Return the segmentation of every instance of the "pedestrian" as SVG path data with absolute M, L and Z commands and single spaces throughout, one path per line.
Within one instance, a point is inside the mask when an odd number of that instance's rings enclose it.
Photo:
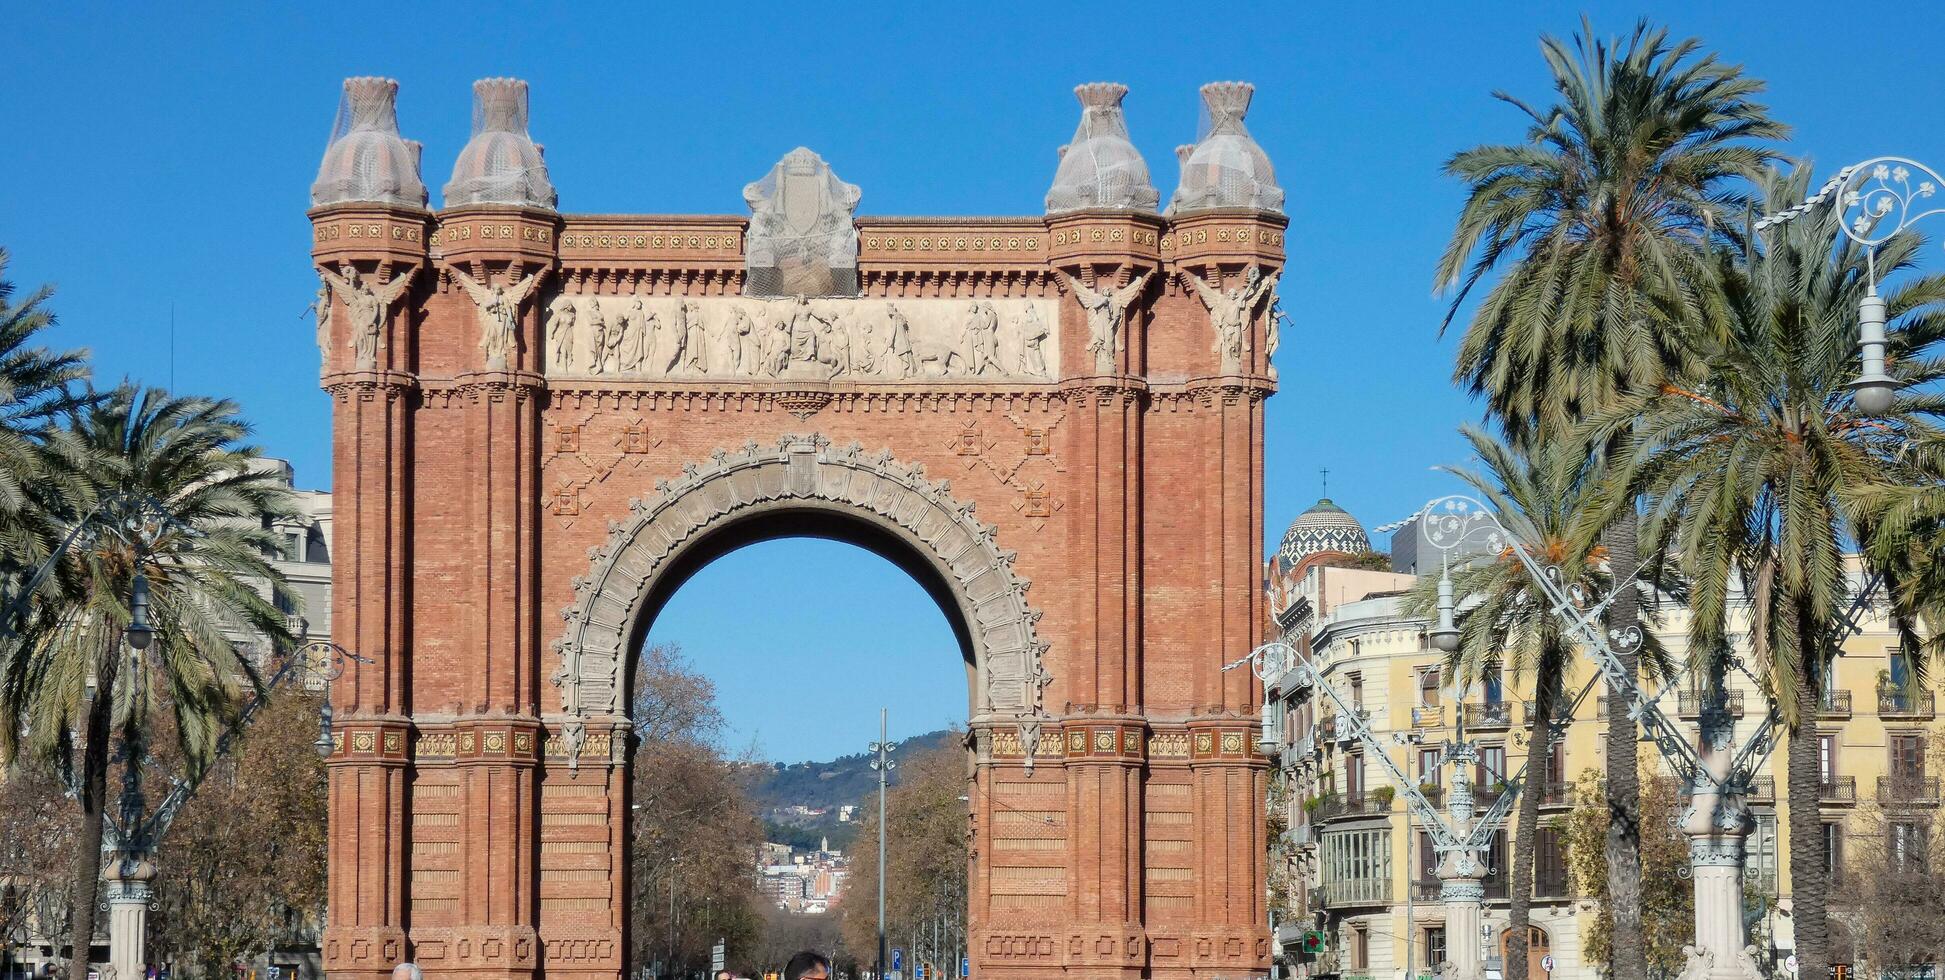
M 831 972 L 831 964 L 829 958 L 814 950 L 805 950 L 796 954 L 788 961 L 784 973 L 784 980 L 830 980 Z
M 735 980 L 733 973 L 725 969 L 717 971 L 714 976 L 714 980 Z

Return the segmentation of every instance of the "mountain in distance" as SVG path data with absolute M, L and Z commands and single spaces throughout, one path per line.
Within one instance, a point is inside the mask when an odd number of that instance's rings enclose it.
M 849 845 L 866 805 L 873 805 L 879 776 L 870 766 L 874 754 L 862 752 L 823 762 L 781 763 L 753 766 L 748 772 L 750 800 L 765 823 L 768 838 L 775 843 L 788 843 L 805 850 L 815 849 L 826 836 L 833 847 L 842 850 Z M 964 730 L 944 729 L 894 742 L 893 762 L 938 748 L 962 744 Z M 839 822 L 839 808 L 847 804 L 861 807 L 851 822 Z M 820 816 L 807 816 L 795 807 L 828 811 Z M 901 771 L 894 767 L 887 782 L 896 785 Z

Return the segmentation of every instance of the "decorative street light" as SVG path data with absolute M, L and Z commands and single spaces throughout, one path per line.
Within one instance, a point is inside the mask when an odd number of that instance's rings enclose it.
M 1849 385 L 1857 408 L 1874 416 L 1888 411 L 1894 403 L 1898 382 L 1885 372 L 1885 305 L 1877 290 L 1876 249 L 1922 219 L 1945 212 L 1945 207 L 1924 205 L 1945 181 L 1938 171 L 1914 160 L 1886 155 L 1845 167 L 1803 203 L 1756 221 L 1755 227 L 1759 232 L 1791 221 L 1827 204 L 1840 209 L 1842 233 L 1865 250 L 1867 270 L 1867 293 L 1860 302 L 1859 323 L 1860 376 Z
M 146 575 L 138 571 L 133 579 L 130 604 L 131 618 L 125 632 L 128 645 L 138 652 L 146 650 L 152 641 L 154 633 L 149 614 L 150 610 L 149 584 Z
M 897 765 L 890 755 L 894 748 L 888 739 L 888 709 L 881 708 L 880 740 L 870 743 L 869 749 L 874 755 L 869 764 L 878 775 L 878 853 L 877 922 L 878 952 L 876 970 L 878 980 L 883 980 L 888 959 L 885 900 L 886 878 L 886 798 L 888 775 Z

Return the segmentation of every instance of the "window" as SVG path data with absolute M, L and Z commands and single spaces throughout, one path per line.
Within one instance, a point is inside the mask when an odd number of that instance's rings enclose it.
M 1441 704 L 1440 695 L 1440 669 L 1436 667 L 1421 670 L 1418 680 L 1420 705 L 1426 707 L 1436 707 Z
M 1906 654 L 1902 652 L 1891 652 L 1888 656 L 1889 661 L 1888 668 L 1890 685 L 1900 692 L 1907 690 L 1911 676 L 1910 663 Z
M 1368 927 L 1361 923 L 1351 925 L 1350 956 L 1352 969 L 1366 970 L 1370 967 Z
M 1427 927 L 1424 931 L 1424 952 L 1426 965 L 1434 971 L 1446 960 L 1446 931 L 1443 926 Z
M 1418 750 L 1419 764 L 1419 780 L 1421 785 L 1429 785 L 1435 787 L 1442 787 L 1442 773 L 1440 765 L 1441 749 L 1422 747 Z
M 1565 744 L 1564 740 L 1551 742 L 1548 749 L 1545 768 L 1545 781 L 1552 784 L 1566 784 L 1565 749 Z
M 1349 675 L 1351 698 L 1351 704 L 1354 709 L 1361 709 L 1363 705 L 1363 687 L 1361 673 L 1353 673 Z
M 1755 826 L 1753 832 L 1746 842 L 1746 874 L 1754 875 L 1763 886 L 1773 893 L 1778 887 L 1778 820 L 1776 812 L 1759 810 L 1753 813 Z
M 1924 825 L 1914 821 L 1894 821 L 1889 826 L 1887 836 L 1887 856 L 1893 869 L 1899 871 L 1921 871 L 1926 865 L 1926 845 Z
M 1824 869 L 1833 883 L 1841 879 L 1843 863 L 1842 859 L 1843 845 L 1842 824 L 1834 822 L 1829 822 L 1822 825 L 1822 831 L 1824 851 Z
M 1348 795 L 1352 797 L 1360 797 L 1365 791 L 1364 762 L 1363 753 L 1349 753 L 1346 758 L 1346 790 Z
M 1890 775 L 1894 781 L 1908 784 L 1921 778 L 1923 774 L 1923 737 L 1916 734 L 1900 734 L 1889 736 L 1890 758 Z
M 1482 684 L 1485 703 L 1491 705 L 1501 704 L 1503 697 L 1502 672 L 1498 666 L 1494 665 L 1486 669 L 1482 678 Z
M 1487 899 L 1505 899 L 1509 893 L 1508 883 L 1510 879 L 1509 842 L 1506 831 L 1502 829 L 1494 832 L 1492 839 L 1481 857 L 1485 864 L 1484 895 Z
M 1438 856 L 1430 834 L 1425 831 L 1418 831 L 1418 857 L 1416 882 L 1438 882 L 1437 874 Z
M 1837 756 L 1837 735 L 1833 734 L 1818 734 L 1819 750 L 1820 780 L 1826 787 L 1835 782 L 1838 775 Z
M 1568 896 L 1568 878 L 1565 849 L 1562 842 L 1560 829 L 1556 827 L 1543 826 L 1536 828 L 1535 847 L 1535 898 L 1558 898 Z
M 1475 774 L 1475 783 L 1489 790 L 1493 785 L 1506 781 L 1506 757 L 1504 745 L 1487 745 L 1481 747 Z

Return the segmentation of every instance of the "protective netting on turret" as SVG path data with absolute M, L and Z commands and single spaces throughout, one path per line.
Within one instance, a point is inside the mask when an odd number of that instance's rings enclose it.
M 1253 94 L 1253 86 L 1242 82 L 1215 82 L 1201 87 L 1202 105 L 1197 143 L 1177 150 L 1182 164 L 1182 178 L 1167 211 L 1172 214 L 1219 208 L 1246 208 L 1281 212 L 1286 194 L 1277 184 L 1273 166 L 1265 153 L 1249 134 L 1243 121 Z
M 399 136 L 396 113 L 397 81 L 383 78 L 363 77 L 347 79 L 330 139 L 310 194 L 314 206 L 353 202 L 422 207 L 427 203 L 427 191 L 420 177 L 420 145 Z
M 1084 108 L 1074 139 L 1060 150 L 1060 161 L 1053 183 L 1046 196 L 1046 212 L 1054 213 L 1092 208 L 1155 209 L 1160 195 L 1151 183 L 1145 161 L 1131 143 L 1120 103 L 1129 89 L 1117 83 L 1088 83 L 1077 87 L 1074 92 Z
M 746 296 L 856 296 L 858 292 L 858 237 L 852 216 L 862 194 L 857 186 L 843 182 L 817 153 L 801 146 L 787 154 L 761 179 L 744 187 L 744 198 L 753 211 L 746 243 Z
M 558 197 L 549 177 L 540 147 L 533 142 L 528 131 L 528 86 L 524 81 L 510 78 L 490 78 L 474 82 L 474 102 L 471 138 L 459 155 L 450 181 L 442 191 L 446 207 L 485 204 L 510 205 L 555 209 Z

